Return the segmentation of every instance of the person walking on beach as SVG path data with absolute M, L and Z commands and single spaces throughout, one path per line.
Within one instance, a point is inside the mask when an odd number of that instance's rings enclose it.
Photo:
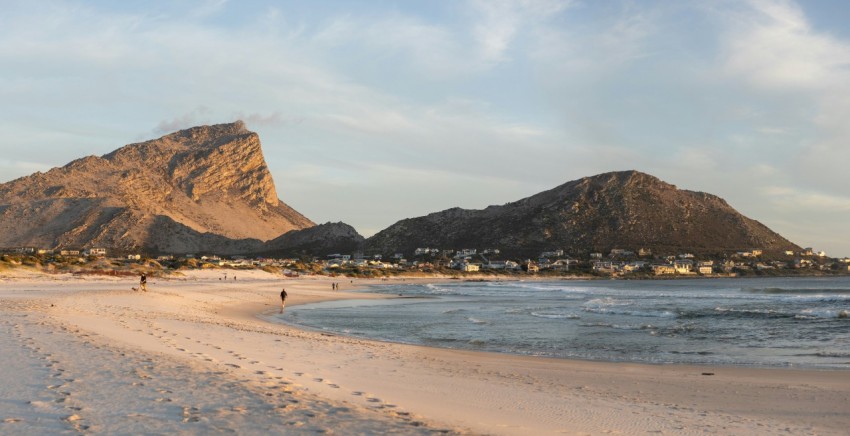
M 284 287 L 281 292 L 280 294 L 281 302 L 281 306 L 280 313 L 283 313 L 285 305 L 285 301 L 287 297 L 287 294 Z
M 146 286 L 147 281 L 146 276 L 146 275 L 143 271 L 140 276 L 140 283 L 139 288 L 140 290 L 145 292 L 147 291 Z

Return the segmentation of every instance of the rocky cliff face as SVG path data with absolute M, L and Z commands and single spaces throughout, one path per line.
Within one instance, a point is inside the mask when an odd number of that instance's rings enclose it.
M 52 248 L 101 246 L 116 249 L 156 252 L 188 252 L 204 250 L 230 252 L 247 252 L 257 249 L 266 241 L 290 231 L 312 227 L 314 223 L 279 200 L 275 186 L 264 159 L 258 135 L 247 130 L 242 122 L 195 127 L 141 143 L 130 144 L 101 157 L 89 156 L 43 173 L 38 173 L 0 185 L 0 246 L 20 246 L 27 245 Z
M 740 214 L 719 197 L 704 193 L 681 190 L 652 176 L 635 171 L 602 174 L 566 183 L 551 190 L 502 206 L 491 206 L 482 210 L 451 209 L 422 217 L 402 220 L 366 240 L 366 250 L 372 252 L 392 253 L 399 251 L 410 254 L 418 247 L 461 248 L 497 248 L 510 255 L 535 256 L 544 250 L 563 249 L 575 254 L 591 251 L 607 252 L 614 248 L 633 249 L 648 248 L 657 253 L 677 253 L 685 251 L 708 254 L 759 248 L 770 251 L 800 248 L 763 225 Z

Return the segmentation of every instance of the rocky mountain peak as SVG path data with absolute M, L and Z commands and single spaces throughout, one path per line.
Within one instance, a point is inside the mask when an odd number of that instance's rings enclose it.
M 269 240 L 289 231 L 314 226 L 312 222 L 279 200 L 275 185 L 264 158 L 258 134 L 247 130 L 242 121 L 232 123 L 193 127 L 147 141 L 127 145 L 101 157 L 89 156 L 43 173 L 38 173 L 0 185 L 0 231 L 8 230 L 0 245 L 36 245 L 46 247 L 98 244 L 109 247 L 150 247 L 155 251 L 195 251 L 199 235 L 217 235 L 224 239 L 242 239 Z M 31 228 L 14 225 L 21 220 L 31 220 Z

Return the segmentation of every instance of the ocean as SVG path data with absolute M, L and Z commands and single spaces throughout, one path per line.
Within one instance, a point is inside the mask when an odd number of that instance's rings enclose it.
M 664 280 L 594 280 L 455 282 L 436 284 L 397 284 L 372 286 L 363 292 L 382 293 L 396 298 L 328 302 L 290 307 L 280 320 L 309 328 L 371 339 L 439 347 L 560 358 L 661 364 L 669 363 L 837 369 L 850 369 L 850 277 L 822 278 L 775 278 Z

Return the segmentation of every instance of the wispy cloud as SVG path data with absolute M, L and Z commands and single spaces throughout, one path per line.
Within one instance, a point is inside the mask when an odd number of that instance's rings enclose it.
M 157 135 L 161 135 L 184 129 L 195 126 L 199 124 L 205 124 L 209 122 L 209 117 L 211 113 L 210 109 L 201 105 L 190 112 L 180 115 L 169 120 L 164 120 L 159 122 L 152 132 Z
M 850 211 L 850 197 L 845 196 L 829 195 L 825 193 L 785 186 L 769 186 L 759 189 L 763 194 L 769 197 L 772 202 L 784 208 L 794 209 L 804 213 L 817 214 L 827 212 L 843 212 Z
M 751 7 L 724 13 L 732 27 L 724 42 L 726 46 L 725 70 L 729 74 L 746 78 L 752 86 L 760 87 L 781 88 L 793 87 L 823 89 L 831 87 L 845 79 L 850 67 L 850 46 L 826 34 L 817 32 L 812 28 L 800 6 L 790 1 L 774 0 L 752 0 L 746 3 Z

